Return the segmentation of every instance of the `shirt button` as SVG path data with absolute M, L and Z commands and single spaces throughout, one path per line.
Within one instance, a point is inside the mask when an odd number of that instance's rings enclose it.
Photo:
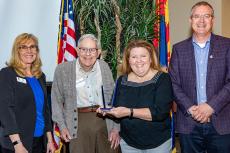
M 73 134 L 73 137 L 75 137 L 75 134 Z
M 78 118 L 74 118 L 75 122 L 77 119 Z
M 74 109 L 74 112 L 76 112 L 76 109 Z
M 78 126 L 74 126 L 74 129 L 78 128 L 76 127 Z

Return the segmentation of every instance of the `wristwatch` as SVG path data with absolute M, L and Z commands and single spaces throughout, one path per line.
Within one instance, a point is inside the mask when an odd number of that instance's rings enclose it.
M 22 142 L 20 141 L 22 140 L 17 140 L 11 143 L 14 145 L 14 146 Z

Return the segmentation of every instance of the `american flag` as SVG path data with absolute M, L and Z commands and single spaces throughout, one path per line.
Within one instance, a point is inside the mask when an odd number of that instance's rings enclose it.
M 76 59 L 77 55 L 76 48 L 76 37 L 74 20 L 73 3 L 73 1 L 71 0 L 61 0 L 61 4 L 59 20 L 59 24 L 58 43 L 58 56 L 57 60 L 58 64 L 59 64 L 66 61 L 71 61 L 75 59 Z M 57 125 L 58 124 L 54 124 L 54 132 L 53 136 L 54 140 L 54 144 L 57 150 L 56 149 L 55 153 L 60 153 L 61 151 L 62 146 L 62 142 L 60 138 L 60 131 Z
M 75 59 L 76 59 L 77 55 L 76 48 L 76 37 L 74 21 L 73 2 L 72 0 L 62 0 L 61 3 L 60 14 L 59 21 L 60 19 L 59 26 L 58 45 L 58 64 L 67 61 L 71 61 Z

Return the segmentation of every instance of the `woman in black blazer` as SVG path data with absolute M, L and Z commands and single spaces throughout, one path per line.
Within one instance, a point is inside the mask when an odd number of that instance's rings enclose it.
M 0 123 L 1 121 L 0 130 L 0 141 L 2 148 L 1 152 L 4 153 L 42 153 L 45 147 L 47 153 L 56 151 L 52 142 L 52 137 L 51 133 L 52 129 L 51 121 L 50 110 L 48 106 L 46 89 L 45 82 L 45 76 L 41 70 L 41 62 L 39 54 L 38 40 L 33 34 L 23 33 L 16 38 L 12 50 L 11 60 L 7 63 L 8 66 L 0 71 Z M 45 145 L 43 144 L 48 143 Z

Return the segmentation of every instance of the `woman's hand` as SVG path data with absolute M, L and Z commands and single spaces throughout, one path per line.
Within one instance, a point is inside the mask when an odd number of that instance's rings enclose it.
M 54 143 L 53 145 L 53 140 L 52 142 L 48 142 L 47 145 L 47 149 L 46 153 L 54 153 L 56 149 L 55 148 Z
M 109 110 L 104 111 L 99 108 L 98 108 L 96 112 L 102 114 L 103 116 L 107 115 L 109 116 L 113 116 L 117 118 L 125 117 L 130 115 L 130 113 L 131 113 L 129 108 L 123 107 L 115 107 L 117 108 L 113 108 Z
M 116 129 L 112 129 L 109 134 L 109 140 L 111 144 L 111 148 L 114 149 L 115 149 L 119 146 L 120 140 L 119 131 Z
M 130 116 L 130 112 L 131 113 L 129 108 L 125 107 L 115 107 L 117 108 L 112 108 L 110 111 L 106 112 L 105 113 L 113 116 L 117 118 L 122 118 L 123 117 Z
M 22 143 L 19 143 L 14 146 L 15 152 L 16 153 L 28 153 L 27 149 L 26 149 Z
M 47 144 L 47 149 L 46 153 L 54 153 L 56 149 L 55 148 L 53 141 L 52 134 L 49 130 L 46 134 L 47 136 L 48 141 Z
M 27 149 L 25 148 L 20 138 L 19 134 L 16 133 L 16 134 L 9 135 L 9 139 L 10 138 L 12 143 L 17 141 L 17 144 L 14 145 L 15 153 L 28 153 Z

